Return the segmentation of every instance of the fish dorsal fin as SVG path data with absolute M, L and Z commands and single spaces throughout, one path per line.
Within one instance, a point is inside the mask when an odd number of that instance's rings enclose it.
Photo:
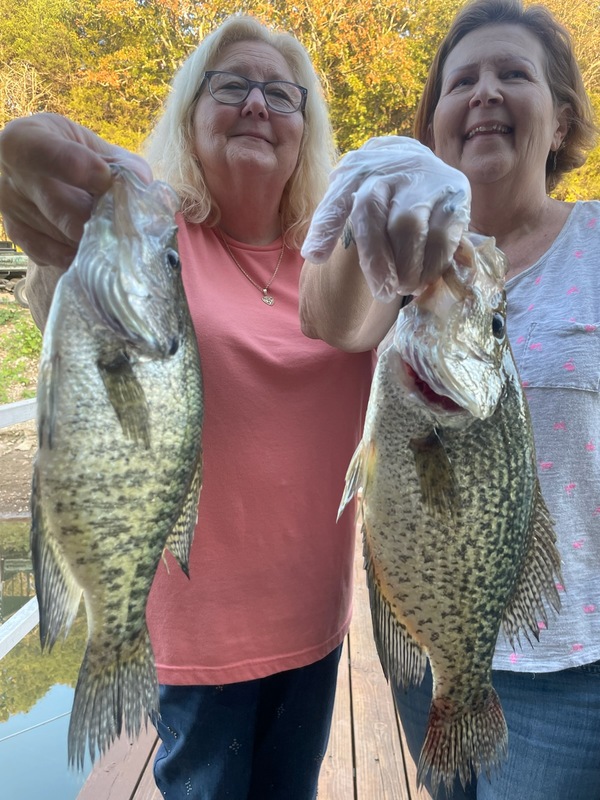
M 165 546 L 174 556 L 185 574 L 189 577 L 189 557 L 195 528 L 198 516 L 198 503 L 202 482 L 202 453 L 200 450 L 195 471 L 185 496 L 179 516 L 166 542 Z
M 446 515 L 450 513 L 452 517 L 456 517 L 456 504 L 457 490 L 454 470 L 445 448 L 441 431 L 434 427 L 426 437 L 410 439 L 409 446 L 414 456 L 416 472 L 419 480 L 423 502 L 433 515 Z
M 42 648 L 51 650 L 61 633 L 67 635 L 76 616 L 82 591 L 74 579 L 53 533 L 41 494 L 39 482 L 39 467 L 36 460 L 33 472 L 31 507 L 31 551 L 40 618 L 40 637 Z
M 502 623 L 503 631 L 513 647 L 519 640 L 519 635 L 522 631 L 531 643 L 530 633 L 539 640 L 540 621 L 547 625 L 548 620 L 546 608 L 548 604 L 557 612 L 560 607 L 560 599 L 556 584 L 562 584 L 560 556 L 556 546 L 556 537 L 550 515 L 543 499 L 539 483 L 536 481 L 532 514 L 532 532 L 528 544 L 528 550 L 522 559 L 523 566 L 506 609 Z
M 65 300 L 66 293 L 65 288 L 70 273 L 66 272 L 60 277 L 50 310 L 44 334 L 44 343 L 39 364 L 39 368 L 37 392 L 37 416 L 38 444 L 39 448 L 53 448 L 55 434 L 59 408 L 59 390 L 65 378 L 63 374 L 63 364 L 61 360 L 60 341 L 66 335 L 63 330 L 63 323 L 66 317 L 65 303 L 69 304 L 70 298 Z
M 58 405 L 57 395 L 60 384 L 60 356 L 51 349 L 48 357 L 42 357 L 39 368 L 37 405 L 38 429 L 38 446 L 52 449 L 56 420 L 56 413 Z
M 345 478 L 345 486 L 337 516 L 338 521 L 346 506 L 357 493 L 362 489 L 362 496 L 364 497 L 368 494 L 369 476 L 372 472 L 376 455 L 376 450 L 375 445 L 372 441 L 363 439 L 359 444 L 350 462 Z
M 389 603 L 383 595 L 376 574 L 374 560 L 371 553 L 366 525 L 362 524 L 364 563 L 369 594 L 374 637 L 378 653 L 386 678 L 403 687 L 419 684 L 423 678 L 427 661 L 425 653 L 394 613 Z
M 144 390 L 134 372 L 130 361 L 125 352 L 120 352 L 109 361 L 99 360 L 97 365 L 107 393 L 108 398 L 116 414 L 125 437 L 147 449 L 150 449 L 150 433 L 149 410 Z

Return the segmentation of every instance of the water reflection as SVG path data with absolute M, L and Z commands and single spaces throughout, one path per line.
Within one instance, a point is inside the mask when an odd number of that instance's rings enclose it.
M 59 641 L 50 653 L 41 653 L 38 627 L 32 631 L 0 661 L 0 767 L 3 800 L 23 800 L 41 796 L 46 800 L 75 800 L 91 766 L 88 760 L 82 773 L 67 769 L 67 731 L 75 684 L 85 648 L 87 629 L 83 605 L 66 640 Z M 0 521 L 0 619 L 3 623 L 35 594 L 29 550 L 29 521 L 25 519 Z
M 85 781 L 90 768 L 89 762 L 85 764 L 83 773 L 67 769 L 66 744 L 70 712 L 74 689 L 68 686 L 55 685 L 26 713 L 16 714 L 0 725 L 0 762 L 2 766 L 2 797 L 6 800 L 28 800 L 32 798 L 43 798 L 47 800 L 75 800 Z
M 29 543 L 29 532 L 30 522 L 28 518 L 0 519 L 0 625 L 4 622 L 30 599 L 35 595 L 35 590 L 31 564 L 31 559 Z

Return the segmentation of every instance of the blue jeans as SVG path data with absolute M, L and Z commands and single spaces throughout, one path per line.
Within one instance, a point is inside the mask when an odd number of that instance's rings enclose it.
M 315 800 L 320 767 L 327 748 L 334 702 L 338 667 L 342 645 L 325 658 L 311 665 L 256 680 L 220 686 L 160 686 L 161 719 L 157 726 L 162 742 L 155 760 L 154 775 L 158 788 L 168 800 Z
M 600 800 L 600 662 L 582 667 L 550 673 L 525 673 L 494 671 L 492 680 L 501 700 L 508 728 L 508 760 L 488 780 L 484 775 L 473 781 L 464 790 L 457 779 L 450 795 L 441 786 L 433 800 Z M 431 673 L 428 666 L 425 678 L 421 686 L 409 689 L 394 688 L 394 695 L 411 754 L 417 763 L 424 738 L 432 689 Z

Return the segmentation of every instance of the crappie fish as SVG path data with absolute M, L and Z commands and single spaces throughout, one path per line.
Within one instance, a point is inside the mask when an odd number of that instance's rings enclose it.
M 145 618 L 146 602 L 163 549 L 169 547 L 186 573 L 197 513 L 202 474 L 201 434 L 203 411 L 202 379 L 197 344 L 183 288 L 174 217 L 179 202 L 171 187 L 158 181 L 146 186 L 129 170 L 113 166 L 113 184 L 96 204 L 71 267 L 58 282 L 44 334 L 38 384 L 38 448 L 33 473 L 31 547 L 39 607 L 41 647 L 51 649 L 61 633 L 68 634 L 83 593 L 88 623 L 88 641 L 76 686 L 68 737 L 69 762 L 82 766 L 87 745 L 92 760 L 106 750 L 123 729 L 131 736 L 138 735 L 145 713 L 154 719 L 159 713 L 157 676 Z
M 558 610 L 560 603 L 555 584 L 560 580 L 560 563 L 552 524 L 540 491 L 528 409 L 506 334 L 505 259 L 491 239 L 465 234 L 454 261 L 443 277 L 401 309 L 390 341 L 384 342 L 375 372 L 362 440 L 349 466 L 340 512 L 360 487 L 365 562 L 377 648 L 386 676 L 398 685 L 420 684 L 429 658 L 434 687 L 426 737 L 418 765 L 418 780 L 421 784 L 430 769 L 434 792 L 442 781 L 449 789 L 457 775 L 465 786 L 472 772 L 489 774 L 506 756 L 507 730 L 499 699 L 491 683 L 492 660 L 500 625 L 513 643 L 521 633 L 539 638 L 539 620 L 547 621 L 546 603 Z

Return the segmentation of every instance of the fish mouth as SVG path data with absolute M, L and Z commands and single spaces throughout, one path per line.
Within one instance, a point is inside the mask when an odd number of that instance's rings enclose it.
M 414 388 L 428 405 L 432 406 L 445 411 L 453 413 L 464 413 L 465 409 L 446 395 L 439 394 L 423 379 L 418 374 L 410 364 L 404 361 L 405 370 Z
M 498 122 L 493 122 L 489 123 L 483 123 L 472 127 L 465 135 L 465 141 L 469 141 L 474 137 L 479 135 L 500 134 L 506 135 L 512 133 L 513 129 L 509 126 Z

